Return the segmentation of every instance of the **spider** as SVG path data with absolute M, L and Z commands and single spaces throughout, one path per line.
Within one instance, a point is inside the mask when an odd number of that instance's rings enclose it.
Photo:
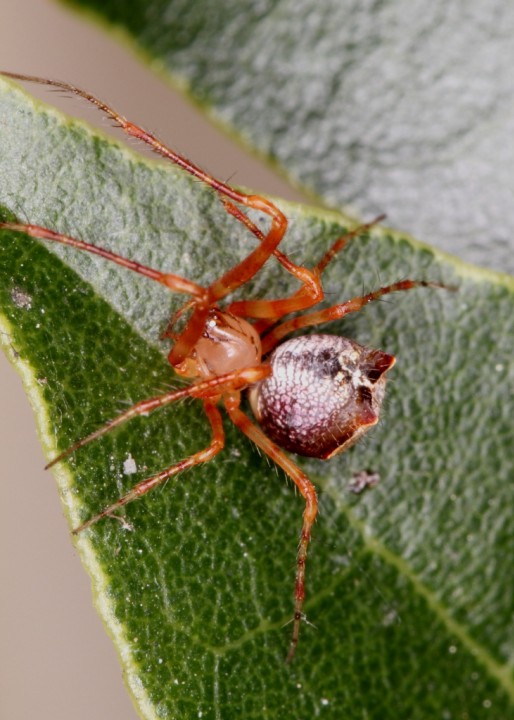
M 175 373 L 191 381 L 191 385 L 140 401 L 50 460 L 47 469 L 127 420 L 188 397 L 201 400 L 213 434 L 209 446 L 138 483 L 124 495 L 73 530 L 78 534 L 103 518 L 116 516 L 120 508 L 181 472 L 212 459 L 224 448 L 224 434 L 219 406 L 222 402 L 232 422 L 292 479 L 306 502 L 297 556 L 293 626 L 286 662 L 291 662 L 296 651 L 303 614 L 307 551 L 317 513 L 316 489 L 302 469 L 284 451 L 327 460 L 349 448 L 378 421 L 386 383 L 386 374 L 395 363 L 394 355 L 362 346 L 348 338 L 319 334 L 284 339 L 296 330 L 317 326 L 341 318 L 390 293 L 421 287 L 446 287 L 433 281 L 405 279 L 330 307 L 285 319 L 288 314 L 308 311 L 323 299 L 322 272 L 350 239 L 369 230 L 382 216 L 339 238 L 312 269 L 293 263 L 278 247 L 289 225 L 286 216 L 269 200 L 260 195 L 244 193 L 216 179 L 162 143 L 157 137 L 137 126 L 91 94 L 65 82 L 2 71 L 9 78 L 50 86 L 84 98 L 116 123 L 127 134 L 142 141 L 158 153 L 213 189 L 229 214 L 241 223 L 259 242 L 247 256 L 206 288 L 176 274 L 159 271 L 90 243 L 33 224 L 0 222 L 0 229 L 18 231 L 35 238 L 64 244 L 102 257 L 187 296 L 186 302 L 171 318 L 162 336 L 173 342 L 167 358 Z M 221 306 L 223 299 L 254 277 L 272 255 L 300 284 L 299 290 L 284 298 L 237 300 Z M 271 218 L 267 232 L 261 230 L 241 208 L 257 210 Z M 241 393 L 247 390 L 254 421 L 241 408 Z M 175 328 L 184 315 L 187 319 L 178 332 Z

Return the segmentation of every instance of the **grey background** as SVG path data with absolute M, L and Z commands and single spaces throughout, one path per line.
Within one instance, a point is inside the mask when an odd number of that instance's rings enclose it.
M 137 717 L 123 684 L 115 651 L 92 605 L 89 579 L 73 549 L 52 475 L 43 471 L 44 460 L 35 431 L 33 417 L 19 379 L 2 354 L 0 358 L 0 442 L 1 446 L 0 567 L 2 590 L 0 597 L 0 719 L 21 720 L 34 716 L 56 720 L 106 718 L 130 720 Z M 302 198 L 256 160 L 248 156 L 207 123 L 196 110 L 139 64 L 128 51 L 105 36 L 102 32 L 57 5 L 43 0 L 1 0 L 0 43 L 0 68 L 67 80 L 98 95 L 131 119 L 157 132 L 163 139 L 221 178 L 294 200 Z M 29 91 L 109 132 L 109 124 L 79 101 L 60 99 L 57 95 L 30 85 Z

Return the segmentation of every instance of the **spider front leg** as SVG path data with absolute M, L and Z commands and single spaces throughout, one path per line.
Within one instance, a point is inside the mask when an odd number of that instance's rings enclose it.
M 185 329 L 177 336 L 175 344 L 169 356 L 170 363 L 175 367 L 181 365 L 191 352 L 201 336 L 209 311 L 220 300 L 250 280 L 262 267 L 278 247 L 287 229 L 287 218 L 273 203 L 262 196 L 241 192 L 217 179 L 180 154 L 168 147 L 154 135 L 131 122 L 107 104 L 91 94 L 68 83 L 23 74 L 0 71 L 0 74 L 13 79 L 45 85 L 71 93 L 82 98 L 96 107 L 115 122 L 126 134 L 145 143 L 153 150 L 214 190 L 223 201 L 229 201 L 264 213 L 270 217 L 271 223 L 261 242 L 247 257 L 226 272 L 206 289 L 202 289 Z M 187 290 L 188 294 L 198 295 Z
M 301 623 L 303 617 L 303 607 L 305 596 L 305 572 L 308 548 L 311 536 L 311 531 L 318 512 L 318 506 L 316 489 L 309 479 L 292 460 L 256 426 L 250 420 L 239 408 L 240 402 L 240 392 L 234 392 L 227 395 L 224 400 L 227 411 L 231 419 L 240 430 L 286 472 L 298 488 L 306 503 L 303 518 L 303 522 L 298 551 L 295 590 L 295 599 L 292 636 L 286 660 L 287 664 L 292 661 L 297 648 Z
M 90 93 L 66 82 L 4 71 L 0 71 L 1 74 L 12 79 L 44 85 L 62 90 L 80 97 L 93 105 L 111 119 L 128 135 L 142 141 L 154 151 L 213 189 L 221 197 L 222 201 L 231 201 L 264 213 L 270 217 L 271 225 L 259 246 L 252 251 L 249 256 L 228 271 L 209 287 L 209 305 L 211 306 L 253 277 L 275 251 L 287 230 L 287 220 L 283 213 L 270 201 L 262 196 L 241 192 L 212 176 L 188 159 L 171 149 L 153 134 L 134 124 L 107 104 Z M 181 353 L 177 351 L 177 358 Z
M 31 237 L 55 242 L 97 255 L 114 263 L 164 285 L 173 291 L 191 295 L 198 300 L 206 301 L 206 290 L 201 286 L 180 276 L 170 273 L 165 273 L 154 269 L 93 244 L 52 230 L 38 225 L 7 222 L 0 222 L 0 230 L 24 233 Z

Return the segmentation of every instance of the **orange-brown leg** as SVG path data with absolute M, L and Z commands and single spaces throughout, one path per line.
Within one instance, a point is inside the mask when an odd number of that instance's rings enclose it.
M 276 249 L 273 254 L 284 268 L 288 272 L 298 279 L 303 285 L 295 294 L 294 310 L 299 310 L 309 308 L 321 301 L 324 296 L 319 274 L 316 269 L 312 270 L 295 264 L 280 250 Z M 222 199 L 223 204 L 228 213 L 237 219 L 262 243 L 266 238 L 265 234 L 235 205 L 226 199 Z M 257 301 L 255 302 L 237 302 L 229 304 L 227 311 L 243 317 L 252 317 L 251 312 L 243 312 L 254 307 L 260 308 L 264 302 L 267 307 L 270 301 Z M 162 334 L 162 338 L 168 338 L 176 340 L 177 334 L 173 331 L 176 323 L 180 317 L 194 306 L 194 299 L 186 303 L 171 317 L 166 329 Z M 282 315 L 289 312 L 286 300 L 284 306 L 285 310 Z M 274 322 L 275 321 L 263 323 L 266 327 Z M 260 332 L 259 328 L 256 323 L 256 331 Z
M 119 509 L 133 500 L 139 498 L 171 477 L 194 466 L 207 462 L 220 452 L 224 445 L 224 431 L 221 416 L 215 401 L 205 400 L 204 407 L 212 429 L 212 440 L 208 447 L 198 452 L 168 468 L 136 484 L 130 491 L 96 515 L 89 519 L 73 530 L 74 535 L 81 532 L 103 518 L 114 515 Z
M 287 220 L 281 211 L 270 201 L 261 196 L 243 193 L 216 179 L 189 160 L 168 147 L 152 134 L 132 123 L 108 105 L 91 94 L 68 83 L 43 78 L 4 71 L 0 71 L 2 75 L 17 80 L 36 83 L 57 88 L 81 97 L 95 106 L 114 121 L 127 134 L 140 140 L 150 146 L 153 150 L 214 189 L 221 197 L 265 213 L 271 217 L 271 226 L 262 243 L 243 261 L 231 269 L 209 287 L 211 305 L 248 281 L 264 264 L 277 247 L 286 231 Z
M 362 235 L 379 222 L 386 216 L 382 215 L 370 222 L 362 225 L 339 238 L 311 270 L 295 265 L 281 251 L 275 251 L 274 255 L 289 272 L 294 275 L 302 282 L 303 286 L 288 298 L 277 300 L 260 300 L 238 301 L 231 303 L 226 309 L 233 314 L 248 317 L 261 318 L 260 322 L 255 325 L 257 332 L 262 333 L 275 322 L 287 314 L 310 308 L 323 300 L 324 295 L 321 279 L 322 273 L 331 260 L 344 248 L 351 239 Z M 257 238 L 261 239 L 262 233 L 253 223 L 236 208 L 232 209 L 229 203 L 224 203 L 228 211 L 237 216 L 241 216 L 247 220 L 241 220 Z
M 169 356 L 170 363 L 175 367 L 181 364 L 189 354 L 201 335 L 206 321 L 209 308 L 221 299 L 250 280 L 261 268 L 277 248 L 287 230 L 287 220 L 280 210 L 270 202 L 259 196 L 246 196 L 231 190 L 229 194 L 217 187 L 212 183 L 208 183 L 222 193 L 252 208 L 261 210 L 271 216 L 272 220 L 271 225 L 262 242 L 242 261 L 233 267 L 208 287 L 208 304 L 197 303 L 184 330 L 177 338 Z
M 110 118 L 127 134 L 138 139 L 147 144 L 156 152 L 174 163 L 198 179 L 213 187 L 219 193 L 226 196 L 239 203 L 253 206 L 249 200 L 253 197 L 238 192 L 229 186 L 214 178 L 186 158 L 170 149 L 151 133 L 135 125 L 108 105 L 88 92 L 66 82 L 54 80 L 28 75 L 4 71 L 0 71 L 0 74 L 15 80 L 40 84 L 59 89 L 81 97 L 93 105 Z M 255 208 L 262 209 L 267 212 L 263 205 Z M 266 208 L 272 204 L 264 201 Z
M 365 295 L 353 298 L 343 303 L 322 310 L 285 321 L 274 328 L 263 338 L 262 346 L 263 354 L 270 352 L 284 337 L 296 330 L 302 328 L 314 326 L 342 318 L 350 313 L 357 312 L 369 303 L 393 292 L 410 290 L 419 287 L 430 287 L 451 290 L 455 289 L 436 282 L 406 279 L 378 289 Z
M 17 80 L 36 83 L 60 89 L 81 97 L 95 106 L 114 121 L 127 134 L 140 140 L 148 145 L 155 151 L 215 190 L 221 197 L 265 213 L 271 218 L 271 225 L 262 242 L 243 260 L 210 285 L 202 299 L 197 302 L 185 329 L 178 336 L 169 357 L 170 363 L 175 367 L 182 363 L 198 340 L 203 330 L 209 309 L 219 300 L 246 282 L 255 275 L 277 248 L 287 230 L 287 219 L 273 203 L 258 195 L 249 195 L 238 191 L 210 175 L 183 156 L 173 151 L 152 134 L 132 123 L 105 103 L 87 92 L 67 83 L 43 78 L 15 73 L 0 71 L 5 76 Z
M 240 400 L 240 392 L 232 392 L 225 397 L 225 405 L 230 417 L 236 426 L 272 459 L 275 463 L 281 467 L 297 486 L 306 503 L 303 518 L 303 522 L 298 551 L 295 590 L 295 600 L 292 636 L 286 662 L 290 662 L 294 656 L 298 642 L 301 622 L 303 618 L 303 607 L 305 595 L 305 570 L 308 547 L 311 536 L 311 530 L 317 514 L 318 503 L 315 487 L 297 465 L 255 425 L 249 419 L 239 408 Z
M 187 387 L 158 396 L 140 401 L 102 426 L 92 433 L 73 444 L 50 461 L 45 467 L 46 470 L 71 454 L 129 420 L 140 415 L 147 415 L 155 410 L 188 397 L 199 399 L 216 401 L 223 393 L 244 388 L 259 381 L 270 374 L 271 369 L 267 364 L 254 367 L 247 368 L 211 378 L 207 380 L 201 381 Z
M 298 279 L 304 286 L 297 291 L 297 295 L 304 296 L 310 303 L 304 307 L 310 307 L 323 299 L 323 292 L 319 276 L 316 269 L 312 270 L 294 263 L 280 250 L 276 249 L 273 254 L 283 267 L 288 272 Z M 222 201 L 228 213 L 232 215 L 237 219 L 262 243 L 265 238 L 264 233 L 236 206 L 227 200 Z M 253 317 L 250 313 L 238 312 L 239 303 L 233 303 L 229 306 L 228 311 L 240 316 L 247 317 Z
M 246 196 L 231 190 L 230 195 L 215 185 L 218 181 L 208 183 L 220 192 L 252 208 L 261 210 L 272 217 L 271 226 L 263 240 L 245 259 L 233 267 L 208 287 L 208 304 L 197 304 L 184 330 L 177 338 L 169 356 L 169 361 L 175 368 L 183 362 L 197 342 L 204 328 L 209 308 L 221 299 L 250 280 L 261 268 L 277 248 L 287 230 L 287 220 L 280 210 L 270 202 L 259 196 Z
M 191 295 L 196 298 L 206 298 L 206 289 L 186 279 L 176 275 L 159 271 L 126 258 L 90 243 L 65 235 L 37 225 L 4 222 L 0 222 L 0 229 L 24 233 L 34 238 L 52 241 L 94 254 L 160 283 L 174 291 Z
M 321 275 L 328 265 L 334 258 L 337 254 L 343 250 L 351 239 L 361 236 L 373 227 L 384 220 L 386 218 L 385 214 L 381 214 L 369 222 L 359 226 L 352 231 L 346 233 L 336 240 L 329 250 L 325 254 L 317 264 L 315 268 L 318 272 Z

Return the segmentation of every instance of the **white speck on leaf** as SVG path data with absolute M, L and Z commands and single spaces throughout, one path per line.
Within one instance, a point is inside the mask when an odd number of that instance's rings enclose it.
M 11 298 L 13 302 L 18 308 L 27 310 L 31 309 L 32 305 L 32 300 L 31 296 L 24 292 L 20 288 L 14 287 L 11 292 Z
M 125 475 L 129 475 L 137 473 L 137 465 L 133 457 L 128 452 L 127 458 L 123 464 L 123 471 Z

